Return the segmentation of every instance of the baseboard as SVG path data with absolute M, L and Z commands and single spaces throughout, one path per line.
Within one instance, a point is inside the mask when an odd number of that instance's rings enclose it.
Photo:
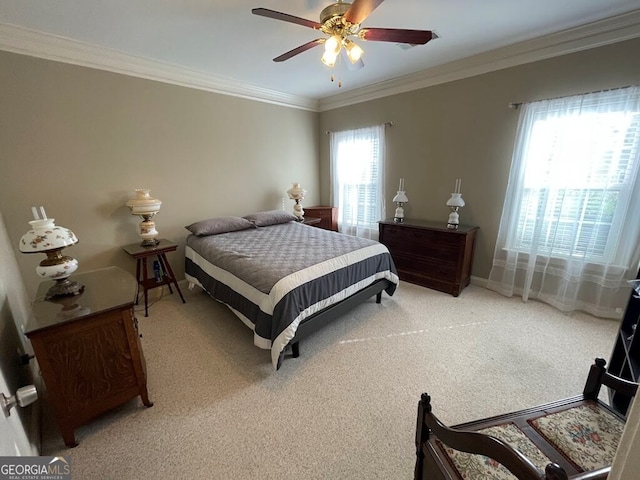
M 479 286 L 487 289 L 488 279 L 471 275 L 470 280 L 470 284 L 475 286 Z

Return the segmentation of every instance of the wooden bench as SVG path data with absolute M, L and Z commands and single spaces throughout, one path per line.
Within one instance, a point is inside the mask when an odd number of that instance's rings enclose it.
M 445 426 L 432 412 L 431 397 L 424 392 L 419 402 L 417 419 L 415 480 L 456 480 L 515 479 L 524 480 L 591 480 L 607 478 L 626 419 L 598 399 L 602 384 L 619 393 L 634 398 L 639 384 L 619 378 L 605 371 L 606 360 L 597 358 L 591 367 L 582 395 L 520 411 L 449 427 Z

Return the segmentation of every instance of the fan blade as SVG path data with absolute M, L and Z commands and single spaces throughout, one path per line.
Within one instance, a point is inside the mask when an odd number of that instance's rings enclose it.
M 253 14 L 265 17 L 288 22 L 304 26 L 315 29 L 319 29 L 323 26 L 320 23 L 309 20 L 303 18 L 280 12 L 264 8 L 255 8 L 251 10 Z
M 316 46 L 324 43 L 327 40 L 323 38 L 319 38 L 302 45 L 287 52 L 273 59 L 274 62 L 281 62 L 287 60 L 292 57 L 310 49 Z
M 354 0 L 351 6 L 343 16 L 346 20 L 353 24 L 361 24 L 381 3 L 385 0 Z
M 425 44 L 433 39 L 438 38 L 437 34 L 429 30 L 413 30 L 401 29 L 379 28 L 364 28 L 358 33 L 358 37 L 367 41 L 376 41 L 402 43 L 415 45 L 420 44 Z

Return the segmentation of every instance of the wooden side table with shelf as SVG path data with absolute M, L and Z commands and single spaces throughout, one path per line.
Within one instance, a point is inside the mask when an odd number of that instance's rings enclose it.
M 387 246 L 395 263 L 400 279 L 447 293 L 457 297 L 470 282 L 476 233 L 479 227 L 460 225 L 457 230 L 448 229 L 446 223 L 413 219 L 406 219 L 401 223 L 395 223 L 392 218 L 379 222 L 379 241 Z
M 50 281 L 42 282 L 39 286 L 25 333 L 31 342 L 37 359 L 54 415 L 65 444 L 69 447 L 77 446 L 74 430 L 99 415 L 138 396 L 146 407 L 154 405 L 149 399 L 146 381 L 146 366 L 133 309 L 136 281 L 128 272 L 116 267 L 111 267 L 72 276 L 74 280 L 85 286 L 82 294 L 56 297 L 45 301 L 45 294 L 54 282 Z
M 139 243 L 132 244 L 122 247 L 125 251 L 136 259 L 136 279 L 138 283 L 138 287 L 136 290 L 136 304 L 138 304 L 138 297 L 140 286 L 143 290 L 145 309 L 145 317 L 148 317 L 148 290 L 165 285 L 167 285 L 171 294 L 174 294 L 171 285 L 172 283 L 178 292 L 183 303 L 186 303 L 166 255 L 166 253 L 177 250 L 177 244 L 162 238 L 156 246 L 143 246 Z M 148 278 L 148 271 L 147 258 L 156 256 L 162 273 L 159 280 L 154 277 Z

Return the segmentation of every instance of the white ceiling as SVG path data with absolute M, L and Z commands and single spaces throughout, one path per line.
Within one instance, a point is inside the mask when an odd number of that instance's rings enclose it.
M 498 49 L 640 9 L 640 0 L 386 0 L 363 22 L 363 26 L 433 30 L 441 37 L 424 45 L 404 49 L 396 44 L 380 42 L 363 42 L 365 67 L 357 72 L 337 68 L 334 75 L 342 81 L 342 88 L 330 80 L 331 70 L 320 62 L 323 47 L 317 47 L 281 63 L 272 62 L 273 58 L 323 34 L 302 26 L 253 15 L 250 9 L 261 6 L 318 22 L 321 10 L 332 2 L 325 0 L 0 0 L 0 23 L 5 27 L 19 26 L 30 30 L 17 33 L 44 33 L 64 38 L 45 37 L 47 41 L 72 39 L 85 50 L 97 47 L 109 50 L 95 50 L 107 58 L 106 53 L 140 57 L 135 61 L 148 66 L 147 60 L 178 71 L 188 71 L 190 75 L 228 85 L 232 88 L 247 87 L 255 92 L 275 92 L 316 101 L 363 90 L 377 84 L 420 72 Z M 0 49 L 19 51 L 14 45 L 21 41 L 12 29 L 12 39 L 0 41 Z M 636 23 L 635 36 L 640 36 Z

